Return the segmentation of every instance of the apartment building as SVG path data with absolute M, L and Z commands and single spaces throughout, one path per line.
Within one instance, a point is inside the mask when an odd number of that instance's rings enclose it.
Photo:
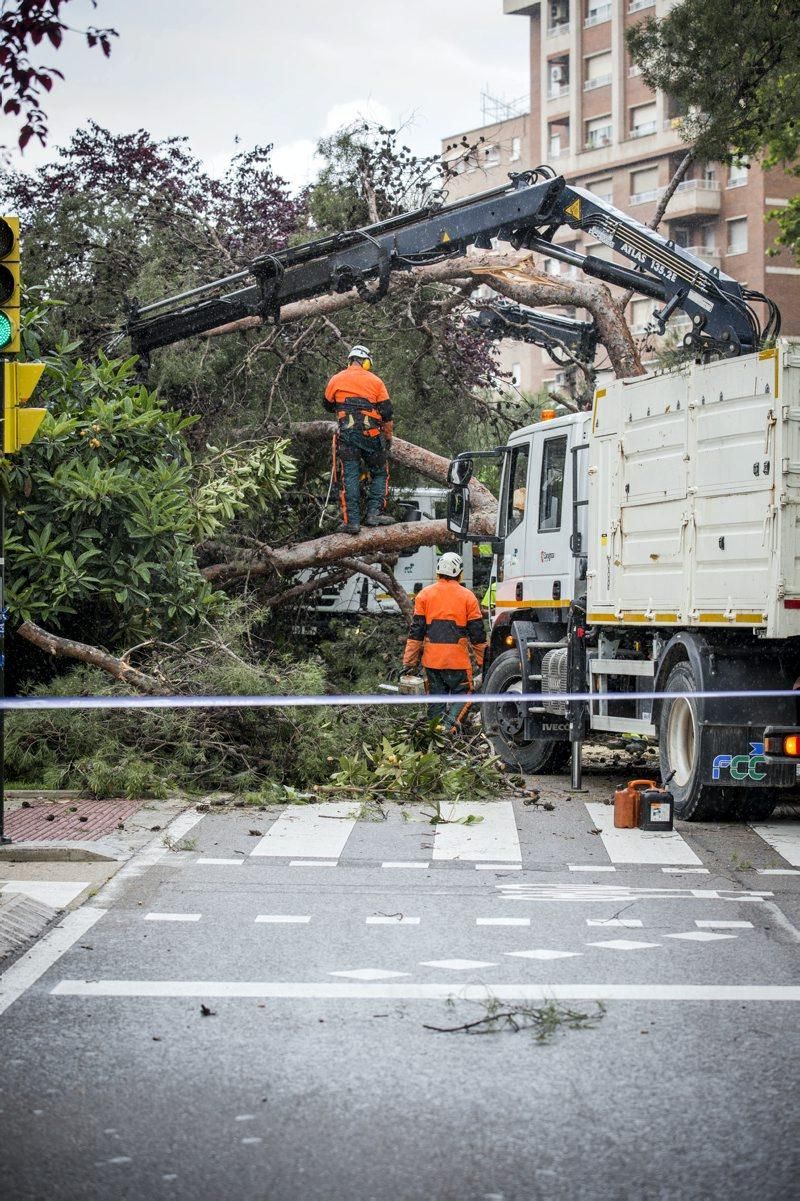
M 571 182 L 586 188 L 646 224 L 654 215 L 656 204 L 687 149 L 680 138 L 681 117 L 668 98 L 647 88 L 626 53 L 624 30 L 647 15 L 662 16 L 672 7 L 672 0 L 503 0 L 503 12 L 518 19 L 530 49 L 530 109 L 526 115 L 465 133 L 470 144 L 484 137 L 476 154 L 461 164 L 449 190 L 452 199 L 504 183 L 509 172 L 547 162 Z M 800 334 L 800 269 L 790 254 L 766 255 L 776 235 L 776 225 L 764 219 L 769 211 L 785 206 L 800 184 L 779 171 L 765 171 L 756 163 L 742 168 L 696 162 L 670 202 L 659 231 L 748 286 L 768 294 L 782 308 L 784 333 Z M 558 370 L 541 350 L 503 342 L 501 356 L 505 369 L 514 371 L 519 387 L 526 392 L 558 383 Z M 598 257 L 613 258 L 611 250 L 567 228 L 556 235 L 556 240 Z M 654 301 L 644 298 L 633 300 L 627 314 L 635 332 L 643 333 L 651 317 Z M 544 272 L 562 276 L 576 270 L 552 259 L 543 261 Z M 461 134 L 442 140 L 442 155 L 453 158 Z M 678 317 L 674 326 L 679 334 L 683 318 Z

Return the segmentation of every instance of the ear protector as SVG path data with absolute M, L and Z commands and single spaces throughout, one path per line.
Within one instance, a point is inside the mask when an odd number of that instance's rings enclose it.
M 373 366 L 371 358 L 366 358 L 362 360 L 362 366 L 364 369 L 369 371 L 372 370 L 372 366 Z

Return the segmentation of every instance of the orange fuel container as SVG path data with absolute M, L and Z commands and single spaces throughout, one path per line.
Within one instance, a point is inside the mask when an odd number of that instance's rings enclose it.
M 639 822 L 640 792 L 649 789 L 654 789 L 658 787 L 655 781 L 643 779 L 638 779 L 629 782 L 626 787 L 616 790 L 614 796 L 614 828 L 638 828 Z

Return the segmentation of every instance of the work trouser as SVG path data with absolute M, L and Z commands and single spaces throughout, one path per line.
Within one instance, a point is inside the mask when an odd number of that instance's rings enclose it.
M 427 667 L 425 669 L 429 692 L 435 695 L 443 695 L 447 694 L 462 695 L 470 692 L 468 672 L 464 669 L 435 669 Z M 443 703 L 435 703 L 428 706 L 428 713 L 431 720 L 440 719 L 446 730 L 452 730 L 456 725 L 464 707 L 464 700 L 450 705 Z
M 367 515 L 376 516 L 383 512 L 388 494 L 389 473 L 384 438 L 381 434 L 371 437 L 355 430 L 342 430 L 337 435 L 337 468 L 343 521 L 353 525 L 360 525 L 360 476 L 363 463 L 369 476 L 367 503 Z

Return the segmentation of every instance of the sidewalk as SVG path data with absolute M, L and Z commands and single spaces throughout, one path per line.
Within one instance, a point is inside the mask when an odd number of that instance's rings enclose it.
M 101 800 L 85 799 L 73 793 L 12 793 L 6 802 L 5 833 L 14 841 L 0 847 L 0 971 L 46 930 L 63 910 L 74 909 L 96 893 L 135 853 L 191 803 L 183 797 L 159 801 Z

